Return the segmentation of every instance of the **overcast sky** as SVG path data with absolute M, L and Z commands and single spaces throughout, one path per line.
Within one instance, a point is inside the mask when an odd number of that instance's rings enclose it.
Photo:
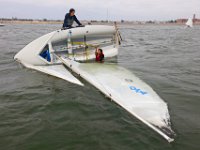
M 89 19 L 89 20 L 93 19 L 98 20 L 107 19 L 107 9 L 109 16 L 109 20 L 122 20 L 120 19 L 129 20 L 165 20 L 181 18 L 187 18 L 191 17 L 195 13 L 200 19 L 200 0 L 0 0 L 0 17 L 5 17 L 9 18 L 14 17 L 23 18 L 44 19 L 42 18 L 53 19 L 63 19 L 65 14 L 68 10 L 68 9 L 72 7 L 76 9 L 76 13 L 77 17 L 81 20 Z

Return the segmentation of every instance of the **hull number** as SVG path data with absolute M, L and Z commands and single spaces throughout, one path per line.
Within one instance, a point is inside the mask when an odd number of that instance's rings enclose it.
M 140 89 L 134 86 L 129 86 L 130 90 L 134 92 L 135 93 L 137 93 L 143 95 L 147 95 L 147 92 L 143 91 Z

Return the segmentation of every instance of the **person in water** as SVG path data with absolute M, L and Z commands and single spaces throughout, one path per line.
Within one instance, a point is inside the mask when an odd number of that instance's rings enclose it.
M 74 22 L 75 21 L 79 26 L 83 26 L 82 25 L 75 15 L 75 9 L 72 8 L 68 11 L 70 12 L 66 14 L 65 17 L 63 25 L 63 28 L 72 28 L 72 26 Z
M 103 51 L 102 49 L 96 49 L 95 53 L 96 57 L 96 61 L 98 62 L 102 62 L 104 60 L 104 56 Z

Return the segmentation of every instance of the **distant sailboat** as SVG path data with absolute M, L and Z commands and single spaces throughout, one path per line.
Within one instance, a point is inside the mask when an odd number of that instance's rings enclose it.
M 6 25 L 2 23 L 2 18 L 0 22 L 0 27 L 2 27 Z
M 186 27 L 188 27 L 192 28 L 193 26 L 193 21 L 190 17 L 186 23 Z
M 0 27 L 6 26 L 5 25 L 0 23 Z

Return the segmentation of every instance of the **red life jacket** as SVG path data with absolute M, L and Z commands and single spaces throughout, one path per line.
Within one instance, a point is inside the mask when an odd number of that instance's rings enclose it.
M 104 58 L 104 54 L 103 54 L 98 55 L 97 53 L 96 57 L 96 61 L 102 61 Z

